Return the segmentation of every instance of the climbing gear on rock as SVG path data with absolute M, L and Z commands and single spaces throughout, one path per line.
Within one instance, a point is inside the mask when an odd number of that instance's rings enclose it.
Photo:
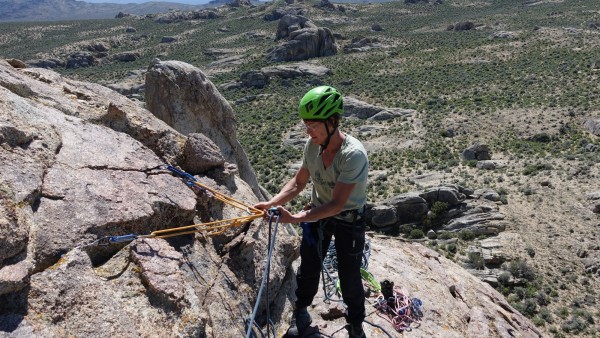
M 294 338 L 295 337 L 300 337 L 304 332 L 308 328 L 312 322 L 312 319 L 306 308 L 301 308 L 294 311 L 290 326 L 287 331 L 284 337 Z
M 253 220 L 264 216 L 264 211 L 253 207 L 225 195 L 198 182 L 194 176 L 178 168 L 167 164 L 166 168 L 184 181 L 184 183 L 197 192 L 202 192 L 208 194 L 215 199 L 229 205 L 242 210 L 249 215 L 221 220 L 178 227 L 153 231 L 147 235 L 130 234 L 118 236 L 108 236 L 100 238 L 90 243 L 77 246 L 77 248 L 82 248 L 94 245 L 105 246 L 114 243 L 129 242 L 139 238 L 165 238 L 199 232 L 207 232 L 209 236 L 221 234 L 231 227 L 237 227 L 248 223 Z
M 411 329 L 411 323 L 419 323 L 423 315 L 421 307 L 422 307 L 422 301 L 417 298 L 412 298 L 406 295 L 399 288 L 395 288 L 393 282 L 385 280 L 381 283 L 382 293 L 376 300 L 374 307 L 378 310 L 377 314 L 391 323 L 396 331 L 401 332 Z

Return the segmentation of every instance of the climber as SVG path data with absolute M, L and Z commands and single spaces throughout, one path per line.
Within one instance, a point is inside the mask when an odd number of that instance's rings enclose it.
M 346 325 L 350 337 L 366 337 L 362 325 L 365 316 L 364 291 L 361 279 L 360 269 L 365 239 L 365 225 L 363 214 L 366 201 L 366 192 L 368 172 L 368 159 L 366 150 L 356 138 L 341 132 L 338 127 L 343 111 L 343 98 L 335 88 L 328 86 L 319 86 L 308 91 L 301 100 L 299 106 L 299 113 L 309 137 L 305 145 L 302 165 L 293 178 L 283 186 L 280 192 L 268 201 L 256 204 L 255 208 L 265 210 L 276 206 L 280 212 L 280 222 L 297 223 L 311 222 L 311 234 L 318 234 L 318 245 L 314 245 L 308 236 L 303 236 L 300 251 L 301 263 L 297 275 L 296 303 L 291 324 L 286 334 L 287 337 L 299 337 L 310 325 L 312 320 L 307 308 L 312 302 L 318 290 L 320 271 L 325 253 L 334 235 L 342 299 L 347 306 Z M 313 183 L 310 207 L 293 214 L 282 205 L 296 197 L 306 186 L 310 177 Z

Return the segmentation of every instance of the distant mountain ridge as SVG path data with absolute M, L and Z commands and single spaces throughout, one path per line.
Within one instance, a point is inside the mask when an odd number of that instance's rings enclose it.
M 166 12 L 172 9 L 185 10 L 192 10 L 205 8 L 208 5 L 194 5 L 170 2 L 147 2 L 139 4 L 133 3 L 124 4 L 108 3 L 89 3 L 84 1 L 70 0 L 0 0 L 0 21 L 45 21 L 68 20 L 95 19 L 106 19 L 113 18 L 120 12 L 137 15 L 161 13 Z

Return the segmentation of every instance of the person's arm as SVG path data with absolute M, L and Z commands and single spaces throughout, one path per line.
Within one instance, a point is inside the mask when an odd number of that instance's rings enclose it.
M 278 206 L 281 215 L 280 222 L 290 223 L 312 222 L 339 214 L 346 203 L 356 184 L 354 183 L 350 184 L 337 181 L 335 185 L 332 194 L 332 200 L 329 202 L 309 210 L 305 210 L 293 215 L 287 210 L 281 206 Z
M 293 199 L 295 197 L 305 188 L 309 180 L 310 174 L 307 168 L 301 167 L 296 173 L 293 178 L 288 181 L 277 195 L 276 195 L 267 202 L 263 202 L 257 203 L 254 207 L 259 209 L 266 210 L 273 206 L 282 205 Z

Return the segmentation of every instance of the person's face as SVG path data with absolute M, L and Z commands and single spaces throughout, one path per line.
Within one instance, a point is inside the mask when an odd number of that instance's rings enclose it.
M 325 128 L 325 124 L 321 121 L 304 121 L 305 129 L 311 140 L 314 144 L 322 144 L 326 141 L 327 133 Z

